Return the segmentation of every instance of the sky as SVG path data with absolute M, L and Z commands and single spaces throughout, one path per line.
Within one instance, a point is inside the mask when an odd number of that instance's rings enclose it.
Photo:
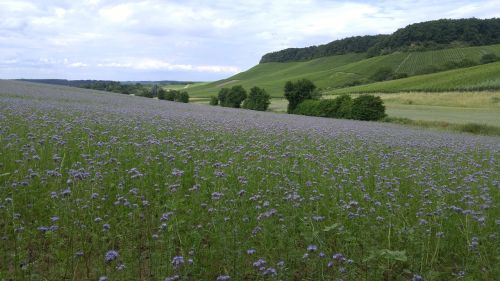
M 500 0 L 472 1 L 453 0 L 379 1 L 276 0 L 252 0 L 242 1 L 220 0 L 201 1 L 191 0 L 138 0 L 132 1 L 98 0 L 27 1 L 21 0 L 0 0 L 0 79 L 29 78 L 88 79 L 129 81 L 150 80 L 211 81 L 228 77 L 256 65 L 265 53 L 291 47 L 301 47 L 323 44 L 346 37 L 360 35 L 389 34 L 408 24 L 443 18 L 491 18 L 500 16 Z

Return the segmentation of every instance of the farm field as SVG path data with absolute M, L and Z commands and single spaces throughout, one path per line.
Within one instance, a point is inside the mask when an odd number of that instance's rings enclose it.
M 363 85 L 327 91 L 323 94 L 361 93 L 400 92 L 416 91 L 433 92 L 460 91 L 470 91 L 497 90 L 500 86 L 500 62 L 488 64 L 435 73 L 431 74 L 421 75 L 406 78 Z
M 436 93 L 414 92 L 415 93 L 374 94 L 382 98 L 386 107 L 386 113 L 391 117 L 408 118 L 412 120 L 417 120 L 447 122 L 454 124 L 463 124 L 470 123 L 485 124 L 498 127 L 500 118 L 500 93 L 496 92 L 454 92 Z M 282 98 L 273 98 L 269 107 L 269 111 L 285 113 L 288 101 Z M 194 100 L 200 103 L 208 104 L 208 100 L 204 99 Z M 324 98 L 332 98 L 337 96 L 325 96 Z
M 195 82 L 197 83 L 187 84 L 180 84 L 164 85 L 161 87 L 167 90 L 186 90 L 190 88 L 191 87 L 197 86 L 197 87 L 207 84 L 204 82 Z
M 469 123 L 484 124 L 498 127 L 500 123 L 500 110 L 496 109 L 476 108 L 453 107 L 445 106 L 415 105 L 387 104 L 387 108 L 386 112 L 388 116 L 406 118 L 413 120 L 436 121 L 458 124 L 465 124 Z
M 380 68 L 389 68 L 398 73 L 405 73 L 411 76 L 416 75 L 425 70 L 434 67 L 442 67 L 452 62 L 456 63 L 466 59 L 478 63 L 484 54 L 492 53 L 500 56 L 500 44 L 487 46 L 448 49 L 420 52 L 397 52 L 389 55 L 367 58 L 365 53 L 340 55 L 320 58 L 302 62 L 270 63 L 258 64 L 250 69 L 223 80 L 190 87 L 188 91 L 192 97 L 208 97 L 212 95 L 216 95 L 220 88 L 241 85 L 247 88 L 255 86 L 265 88 L 274 97 L 281 97 L 283 93 L 283 86 L 286 81 L 304 78 L 311 80 L 326 93 L 331 92 L 348 92 L 352 90 L 369 89 L 374 84 L 376 91 L 400 91 L 393 86 L 385 90 L 385 84 L 376 83 L 342 89 L 337 89 L 356 82 L 371 83 L 370 79 Z M 459 81 L 464 78 L 459 69 L 455 72 L 451 72 L 446 75 L 457 75 L 457 77 L 450 76 L 444 81 L 445 76 L 438 76 L 439 80 L 428 86 L 422 84 L 418 77 L 429 77 L 420 75 L 413 77 L 416 84 L 411 87 L 427 87 L 424 89 L 434 89 L 438 90 L 449 89 L 453 90 L 455 81 Z M 485 76 L 475 76 L 473 85 L 477 84 L 477 90 L 489 87 L 500 88 L 496 80 L 500 72 L 500 68 L 498 63 L 492 68 L 484 66 Z M 457 85 L 468 85 L 469 80 Z M 400 81 L 411 79 L 411 77 Z M 397 82 L 390 81 L 384 83 Z
M 412 129 L 393 124 L 307 117 L 170 102 L 117 94 L 21 82 L 0 81 L 0 280 L 15 280 L 149 280 L 494 280 L 500 273 L 498 265 L 498 230 L 500 217 L 498 184 L 499 175 L 500 138 Z

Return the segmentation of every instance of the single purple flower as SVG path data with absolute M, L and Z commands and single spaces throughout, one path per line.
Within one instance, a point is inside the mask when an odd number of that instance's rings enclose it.
M 119 257 L 119 253 L 115 250 L 111 250 L 107 252 L 106 251 L 105 258 L 105 262 L 108 263 L 118 258 Z

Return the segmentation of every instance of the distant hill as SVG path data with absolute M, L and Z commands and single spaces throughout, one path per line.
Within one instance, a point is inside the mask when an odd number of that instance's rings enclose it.
M 369 57 L 388 54 L 399 51 L 424 51 L 455 47 L 479 46 L 484 45 L 500 44 L 500 18 L 482 19 L 471 18 L 469 19 L 444 19 L 413 24 L 407 26 L 398 30 L 390 35 L 358 36 L 334 41 L 324 45 L 305 47 L 307 48 L 291 48 L 266 54 L 261 58 L 260 63 L 302 61 L 323 57 L 351 53 L 362 53 L 366 52 L 366 56 Z
M 185 81 L 173 81 L 169 80 L 153 81 L 123 81 L 101 80 L 77 80 L 55 79 L 20 79 L 18 80 L 37 83 L 57 85 L 71 86 L 76 87 L 89 88 L 89 85 L 98 84 L 109 84 L 113 83 L 130 84 L 156 85 L 154 84 L 162 85 L 184 85 L 196 83 L 197 82 Z
M 281 97 L 283 93 L 283 87 L 286 81 L 304 78 L 312 80 L 318 87 L 327 92 L 342 88 L 363 84 L 375 83 L 374 75 L 384 69 L 392 71 L 397 76 L 413 76 L 442 71 L 452 68 L 457 68 L 469 66 L 480 63 L 482 57 L 486 54 L 494 54 L 500 57 L 500 45 L 491 45 L 476 47 L 454 48 L 421 52 L 396 52 L 386 55 L 367 58 L 365 53 L 352 53 L 341 55 L 323 57 L 311 60 L 299 62 L 289 62 L 279 63 L 275 62 L 259 64 L 248 70 L 223 80 L 199 85 L 195 84 L 186 89 L 192 97 L 206 97 L 217 94 L 220 88 L 241 85 L 248 89 L 254 86 L 263 87 L 274 97 Z M 500 66 L 491 70 L 500 77 Z

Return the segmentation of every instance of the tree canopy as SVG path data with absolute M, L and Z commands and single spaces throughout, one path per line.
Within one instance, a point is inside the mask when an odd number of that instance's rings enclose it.
M 258 87 L 254 87 L 250 89 L 250 91 L 248 97 L 244 100 L 243 104 L 243 108 L 261 111 L 266 111 L 270 103 L 270 95 L 263 89 Z
M 307 99 L 316 99 L 320 97 L 313 82 L 309 80 L 305 79 L 301 79 L 294 82 L 290 81 L 286 81 L 284 88 L 284 96 L 289 102 L 287 109 L 287 113 L 292 113 L 299 103 Z
M 245 89 L 240 85 L 236 85 L 229 89 L 230 88 L 223 88 L 219 91 L 218 95 L 218 99 L 221 106 L 225 107 L 229 107 L 240 108 L 242 102 L 247 98 L 247 94 Z

